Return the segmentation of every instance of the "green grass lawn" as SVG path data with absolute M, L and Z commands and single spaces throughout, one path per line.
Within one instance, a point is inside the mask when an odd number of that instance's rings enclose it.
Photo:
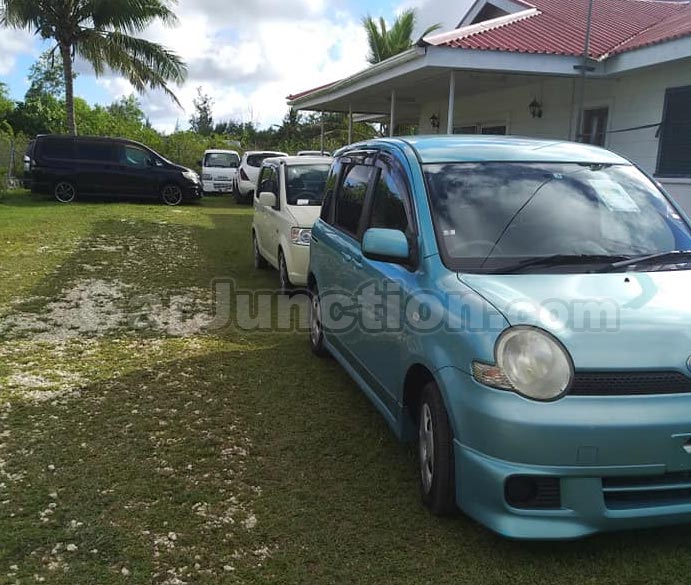
M 413 449 L 397 443 L 376 411 L 335 363 L 312 358 L 304 333 L 243 332 L 232 326 L 209 333 L 194 320 L 211 312 L 213 280 L 232 279 L 238 289 L 267 290 L 277 286 L 276 273 L 252 269 L 250 238 L 251 211 L 218 197 L 174 210 L 159 205 L 83 203 L 66 206 L 18 193 L 0 201 L 0 583 L 112 584 L 281 583 L 405 583 L 620 584 L 691 583 L 691 529 L 686 527 L 605 535 L 570 543 L 520 543 L 503 540 L 463 516 L 443 520 L 430 516 L 419 504 Z M 176 328 L 170 308 L 185 316 L 186 327 Z

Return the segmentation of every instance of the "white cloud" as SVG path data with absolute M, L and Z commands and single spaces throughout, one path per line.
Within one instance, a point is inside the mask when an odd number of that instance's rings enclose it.
M 172 130 L 178 121 L 184 128 L 193 110 L 193 102 L 199 86 L 214 99 L 214 116 L 216 120 L 235 119 L 254 122 L 264 127 L 280 122 L 287 109 L 285 97 L 290 94 L 342 78 L 366 67 L 367 44 L 359 19 L 342 12 L 335 13 L 323 0 L 256 0 L 234 3 L 231 11 L 227 0 L 181 0 L 177 8 L 180 24 L 174 28 L 167 28 L 160 24 L 153 25 L 144 36 L 173 50 L 185 60 L 189 69 L 188 79 L 184 86 L 175 91 L 185 110 L 180 109 L 161 92 L 149 92 L 141 98 L 144 108 L 154 125 L 163 130 Z M 99 82 L 114 99 L 132 91 L 128 84 L 106 77 Z
M 7 75 L 12 72 L 16 63 L 18 57 L 23 54 L 32 54 L 35 52 L 34 47 L 34 36 L 25 30 L 3 29 L 0 35 L 0 75 Z
M 420 35 L 429 27 L 436 24 L 441 24 L 441 31 L 449 31 L 455 29 L 470 8 L 474 0 L 405 0 L 397 7 L 396 13 L 408 8 L 416 8 L 418 17 L 417 28 L 416 34 Z

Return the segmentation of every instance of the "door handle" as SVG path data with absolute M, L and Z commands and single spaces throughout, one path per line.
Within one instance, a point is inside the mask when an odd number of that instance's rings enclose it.
M 341 254 L 344 261 L 348 263 L 352 261 L 352 256 L 344 252 L 341 253 Z
M 363 263 L 361 259 L 359 258 L 352 258 L 352 262 L 355 268 L 358 269 L 362 269 L 363 267 Z

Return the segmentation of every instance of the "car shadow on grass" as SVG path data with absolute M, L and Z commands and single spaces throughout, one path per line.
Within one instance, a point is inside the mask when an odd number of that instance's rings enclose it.
M 99 339 L 82 354 L 44 354 L 47 360 L 81 363 L 84 381 L 46 400 L 12 398 L 10 409 L 0 416 L 3 470 L 14 478 L 0 498 L 0 576 L 12 572 L 16 563 L 20 577 L 47 576 L 51 583 L 120 583 L 126 569 L 133 584 L 178 579 L 196 583 L 570 583 L 686 583 L 691 570 L 688 527 L 610 534 L 568 543 L 511 542 L 494 535 L 465 516 L 442 519 L 431 516 L 419 502 L 414 448 L 398 443 L 372 405 L 333 360 L 317 360 L 310 353 L 306 334 L 241 331 L 231 327 L 183 338 L 132 331 Z M 144 293 L 160 290 L 207 290 L 216 279 L 232 279 L 240 289 L 272 289 L 276 274 L 252 269 L 250 235 L 251 211 L 223 203 L 160 219 L 150 217 L 97 220 L 70 257 L 33 289 L 33 296 L 54 298 L 80 280 L 120 280 Z M 190 242 L 187 251 L 166 241 Z M 238 304 L 231 297 L 229 311 Z

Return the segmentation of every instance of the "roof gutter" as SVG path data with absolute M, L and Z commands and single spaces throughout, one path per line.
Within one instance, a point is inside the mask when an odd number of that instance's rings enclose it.
M 424 57 L 427 51 L 426 47 L 416 46 L 408 50 L 395 56 L 374 65 L 351 76 L 324 88 L 292 100 L 288 100 L 288 105 L 292 107 L 299 106 L 303 103 L 337 91 L 345 89 L 359 82 L 363 81 L 417 59 Z

